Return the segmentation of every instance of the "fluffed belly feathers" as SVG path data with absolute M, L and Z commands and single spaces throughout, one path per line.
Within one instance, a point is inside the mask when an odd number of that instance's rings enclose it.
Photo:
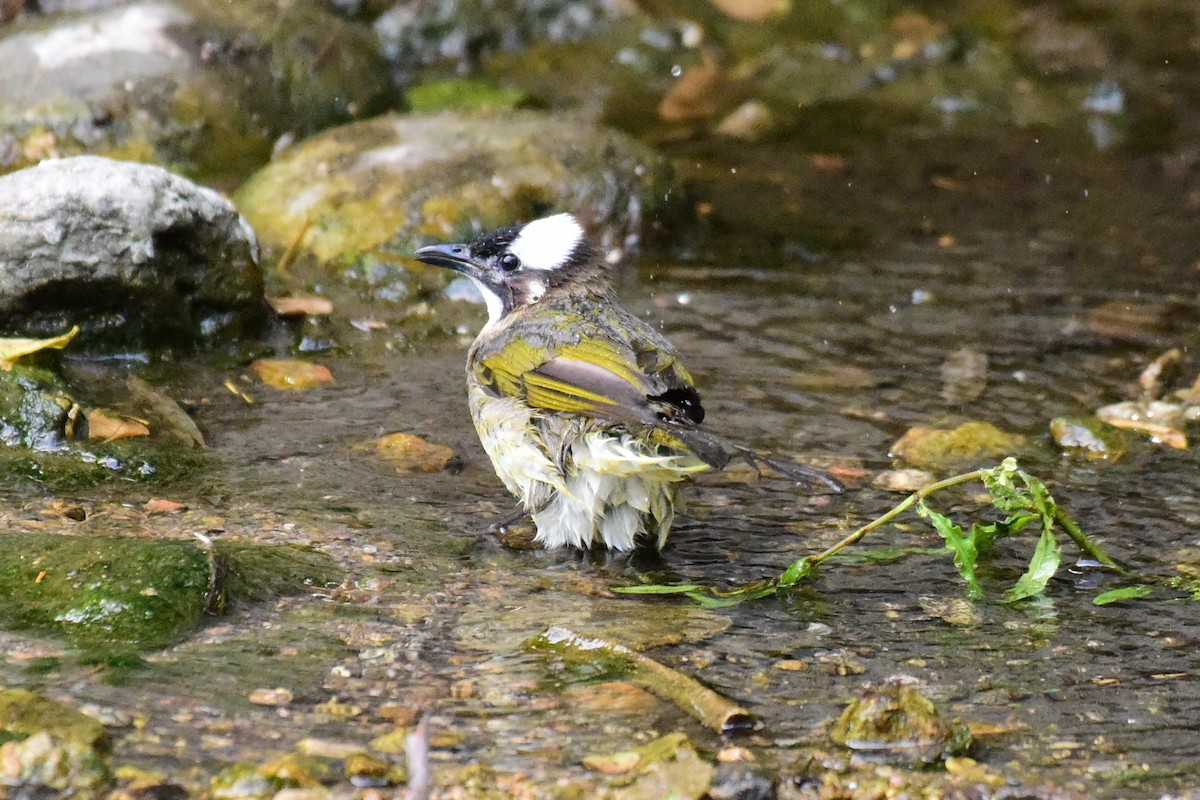
M 468 389 L 471 413 L 482 444 L 501 480 L 531 515 L 538 531 L 535 539 L 545 547 L 573 546 L 587 549 L 597 540 L 612 550 L 631 551 L 640 536 L 651 536 L 660 549 L 665 543 L 674 515 L 674 506 L 680 482 L 692 474 L 710 469 L 709 465 L 689 452 L 666 450 L 594 421 L 570 415 L 540 415 L 516 398 L 493 397 L 474 384 Z

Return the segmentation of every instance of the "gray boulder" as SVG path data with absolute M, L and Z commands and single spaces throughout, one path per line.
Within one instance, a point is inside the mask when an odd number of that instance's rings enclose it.
M 149 349 L 223 343 L 258 332 L 266 318 L 255 234 L 225 197 L 157 167 L 90 156 L 53 160 L 0 178 L 0 335 L 53 336 L 77 324 L 82 330 L 79 345 L 92 350 Z
M 234 185 L 269 158 L 273 144 L 283 135 L 305 136 L 322 128 L 381 111 L 398 101 L 387 68 L 369 32 L 334 15 L 313 0 L 144 0 L 90 13 L 23 20 L 0 29 L 0 172 L 28 166 L 45 157 L 90 154 L 158 163 L 211 184 Z

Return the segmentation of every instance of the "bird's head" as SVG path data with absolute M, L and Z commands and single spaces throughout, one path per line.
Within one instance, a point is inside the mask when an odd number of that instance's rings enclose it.
M 605 265 L 589 242 L 580 223 L 570 213 L 563 213 L 484 233 L 468 244 L 444 244 L 424 247 L 416 251 L 415 258 L 426 263 L 454 270 L 472 279 L 482 292 L 489 312 L 489 326 L 516 310 L 557 295 L 577 293 L 604 293 L 609 285 Z

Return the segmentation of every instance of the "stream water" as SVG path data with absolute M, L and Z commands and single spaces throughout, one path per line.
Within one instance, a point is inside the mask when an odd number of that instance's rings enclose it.
M 876 532 L 844 558 L 792 596 L 708 612 L 677 599 L 615 598 L 606 589 L 648 576 L 728 586 L 769 576 L 881 513 L 901 498 L 859 481 L 843 497 L 810 496 L 785 481 L 738 473 L 701 477 L 662 557 L 625 560 L 503 548 L 485 529 L 513 508 L 469 428 L 462 374 L 467 337 L 392 349 L 378 332 L 347 356 L 326 355 L 338 384 L 296 394 L 257 392 L 253 407 L 224 392 L 222 370 L 199 363 L 175 379 L 175 393 L 194 400 L 218 464 L 205 485 L 177 492 L 213 517 L 211 528 L 315 545 L 335 555 L 352 579 L 337 592 L 241 608 L 116 686 L 68 667 L 14 678 L 145 719 L 117 737 L 117 757 L 196 777 L 228 761 L 290 750 L 304 736 L 367 742 L 412 708 L 429 713 L 435 769 L 445 785 L 468 782 L 469 769 L 522 774 L 545 791 L 587 779 L 579 758 L 683 729 L 707 752 L 722 742 L 669 705 L 644 699 L 592 701 L 583 689 L 606 676 L 561 672 L 521 644 L 554 623 L 626 639 L 743 704 L 764 722 L 746 741 L 773 768 L 794 769 L 822 739 L 823 727 L 865 684 L 910 675 L 950 715 L 989 729 L 975 757 L 988 767 L 1016 779 L 1075 788 L 1093 797 L 1149 797 L 1200 785 L 1200 605 L 1160 590 L 1148 600 L 1097 607 L 1091 601 L 1115 576 L 1077 565 L 1069 543 L 1063 569 L 1041 598 L 1009 606 L 994 601 L 1023 569 L 1034 542 L 1022 536 L 1001 543 L 982 572 L 990 600 L 965 606 L 962 584 L 935 534 L 912 519 Z M 1197 452 L 1138 442 L 1115 464 L 1064 458 L 1049 440 L 1047 421 L 1130 397 L 1140 369 L 1163 350 L 1195 339 L 1196 238 L 1186 170 L 1171 169 L 1173 154 L 1133 146 L 1102 151 L 1083 133 L 996 130 L 934 120 L 873 133 L 753 146 L 670 145 L 702 213 L 699 221 L 629 264 L 619 284 L 627 305 L 662 327 L 687 356 L 702 389 L 712 429 L 754 447 L 871 474 L 892 467 L 888 446 L 913 425 L 946 427 L 978 419 L 1030 437 L 1024 466 L 1043 478 L 1088 533 L 1133 570 L 1163 577 L 1199 557 Z M 458 472 L 404 476 L 350 446 L 392 430 L 410 431 L 454 448 L 464 463 Z M 942 365 L 963 347 L 987 356 L 986 386 L 975 400 L 946 402 Z M 1088 326 L 1089 310 L 1110 302 L 1151 311 L 1113 337 Z M 289 686 L 296 699 L 282 710 L 248 703 L 252 688 Z M 967 520 L 985 511 L 963 492 L 946 507 Z M 361 713 L 316 708 L 333 698 Z

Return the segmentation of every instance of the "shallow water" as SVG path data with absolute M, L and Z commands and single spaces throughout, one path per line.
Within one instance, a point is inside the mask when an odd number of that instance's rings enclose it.
M 783 481 L 740 474 L 702 476 L 662 558 L 592 559 L 564 552 L 507 551 L 485 531 L 513 508 L 475 441 L 466 410 L 461 372 L 467 338 L 389 349 L 381 333 L 346 356 L 322 356 L 339 380 L 331 387 L 287 395 L 260 389 L 251 407 L 223 392 L 223 371 L 199 363 L 175 379 L 177 395 L 211 400 L 196 412 L 219 464 L 204 486 L 174 492 L 213 517 L 215 531 L 313 544 L 334 554 L 353 579 L 338 592 L 238 610 L 116 686 L 65 665 L 36 675 L 9 661 L 7 677 L 147 719 L 117 736 L 117 759 L 161 767 L 178 780 L 197 780 L 228 761 L 288 750 L 305 735 L 365 742 L 391 727 L 379 708 L 390 703 L 429 712 L 439 781 L 454 783 L 465 765 L 480 763 L 539 782 L 586 780 L 579 758 L 672 730 L 685 730 L 707 751 L 721 742 L 666 704 L 590 710 L 568 691 L 603 676 L 562 674 L 520 645 L 549 625 L 596 626 L 617 638 L 650 619 L 649 653 L 746 705 L 765 725 L 747 739 L 766 762 L 786 769 L 822 741 L 822 728 L 864 684 L 899 674 L 915 677 L 949 714 L 1002 731 L 983 738 L 978 760 L 1014 778 L 1077 787 L 1095 797 L 1145 797 L 1200 784 L 1200 604 L 1162 599 L 1097 607 L 1090 601 L 1114 576 L 1073 565 L 1073 549 L 1043 598 L 1011 606 L 980 602 L 964 622 L 944 610 L 964 592 L 936 535 L 910 521 L 874 533 L 852 553 L 900 547 L 888 558 L 835 561 L 795 596 L 704 613 L 678 600 L 605 596 L 640 575 L 727 585 L 767 577 L 886 510 L 900 497 L 859 485 L 840 498 L 812 497 Z M 1193 301 L 1195 239 L 1189 214 L 1174 205 L 1180 180 L 1156 169 L 1160 156 L 1099 153 L 1081 136 L 988 129 L 944 130 L 937 121 L 898 129 L 886 142 L 857 143 L 848 131 L 840 167 L 816 168 L 811 148 L 782 143 L 738 148 L 675 144 L 673 154 L 704 210 L 704 221 L 647 250 L 621 277 L 621 295 L 679 345 L 703 389 L 710 427 L 744 443 L 828 466 L 889 468 L 888 446 L 909 427 L 985 420 L 1034 440 L 1024 466 L 1042 477 L 1089 534 L 1137 571 L 1164 576 L 1195 546 L 1200 509 L 1196 453 L 1141 443 L 1114 465 L 1062 459 L 1048 441 L 1048 419 L 1127 398 L 1142 366 L 1169 345 L 1188 346 L 1196 323 L 1145 330 L 1120 342 L 1088 332 L 1086 311 L 1107 302 Z M 454 474 L 403 475 L 349 446 L 398 429 L 452 446 L 466 464 Z M 964 405 L 943 401 L 942 363 L 964 346 L 989 356 L 983 395 Z M 993 599 L 1020 574 L 1033 541 L 1003 541 L 982 574 Z M 283 711 L 248 704 L 250 688 L 290 686 L 296 701 Z M 362 713 L 342 719 L 316 707 L 334 696 Z M 962 493 L 953 508 L 968 518 L 977 507 Z M 663 643 L 665 616 L 678 643 Z

